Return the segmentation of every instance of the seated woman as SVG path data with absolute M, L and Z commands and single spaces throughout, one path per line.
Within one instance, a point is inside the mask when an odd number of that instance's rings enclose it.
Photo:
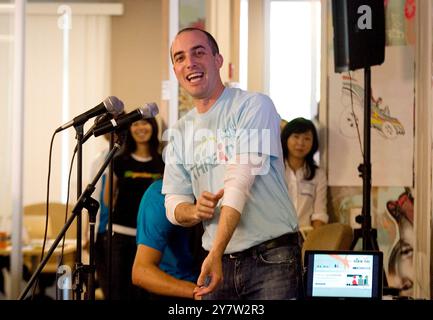
M 316 228 L 324 224 L 328 223 L 329 217 L 327 213 L 327 181 L 325 171 L 318 167 L 313 157 L 318 150 L 318 138 L 317 131 L 312 121 L 302 118 L 296 118 L 286 124 L 281 133 L 281 138 L 285 168 L 285 175 L 288 186 L 289 195 L 296 209 L 299 221 L 299 225 L 301 229 Z

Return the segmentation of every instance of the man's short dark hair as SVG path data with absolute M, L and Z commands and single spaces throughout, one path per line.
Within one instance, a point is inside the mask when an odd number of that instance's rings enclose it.
M 197 31 L 202 32 L 207 37 L 209 46 L 210 46 L 212 54 L 215 56 L 217 54 L 219 54 L 219 48 L 217 43 L 214 37 L 208 32 L 202 29 L 194 27 L 188 27 L 180 30 L 176 35 L 177 36 L 184 32 Z M 170 48 L 170 56 L 173 63 L 172 52 L 172 48 Z

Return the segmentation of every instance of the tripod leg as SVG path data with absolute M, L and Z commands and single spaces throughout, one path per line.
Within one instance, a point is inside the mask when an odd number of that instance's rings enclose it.
M 388 284 L 387 277 L 384 266 L 383 267 L 383 281 L 384 295 L 390 295 L 394 296 L 398 295 L 398 289 L 392 288 L 390 288 Z M 369 250 L 372 250 L 379 251 L 379 246 L 377 240 L 377 230 L 375 229 L 371 229 L 369 233 Z
M 379 251 L 379 248 L 377 240 L 377 230 L 375 229 L 371 229 L 370 232 L 369 240 L 370 242 L 370 249 L 375 251 Z
M 354 237 L 350 247 L 350 250 L 354 250 L 356 246 L 356 245 L 361 237 L 362 237 L 361 229 L 354 229 Z

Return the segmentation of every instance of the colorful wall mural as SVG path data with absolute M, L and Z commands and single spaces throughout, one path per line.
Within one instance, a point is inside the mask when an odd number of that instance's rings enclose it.
M 414 213 L 413 209 L 414 201 L 412 196 L 412 192 L 409 188 L 399 187 L 373 187 L 371 195 L 371 208 L 372 228 L 376 229 L 377 233 L 377 238 L 373 238 L 384 255 L 384 269 L 389 286 L 400 289 L 400 295 L 411 296 L 413 288 L 413 270 L 412 266 L 413 246 L 413 223 Z M 329 212 L 332 213 L 331 220 L 348 224 L 355 228 L 361 227 L 355 221 L 355 217 L 361 213 L 362 203 L 362 188 L 356 187 L 330 187 L 329 192 Z M 354 250 L 362 250 L 362 238 L 359 238 Z

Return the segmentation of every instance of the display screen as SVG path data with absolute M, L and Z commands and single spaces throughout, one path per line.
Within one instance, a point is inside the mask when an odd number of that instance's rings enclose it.
M 305 251 L 306 275 L 306 298 L 330 298 L 353 299 L 381 299 L 382 295 L 382 263 L 383 257 L 382 252 L 374 251 Z

